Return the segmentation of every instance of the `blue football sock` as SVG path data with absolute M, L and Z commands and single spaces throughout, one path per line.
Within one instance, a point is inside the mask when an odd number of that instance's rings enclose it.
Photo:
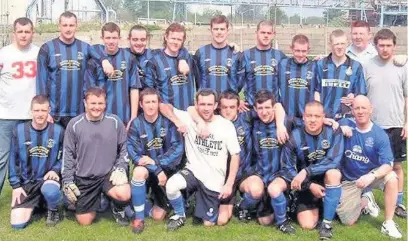
M 276 198 L 271 198 L 271 204 L 273 208 L 274 212 L 274 215 L 276 220 L 276 224 L 279 225 L 286 221 L 286 215 L 287 201 L 283 193 L 282 193 Z
M 325 188 L 325 192 L 326 192 L 323 203 L 323 219 L 326 223 L 330 223 L 333 219 L 335 215 L 337 207 L 339 203 L 341 196 L 342 188 L 341 190 L 341 185 L 342 184 L 334 186 L 330 185 L 326 185 Z
M 132 179 L 131 182 L 131 195 L 132 203 L 135 213 L 135 218 L 144 220 L 145 216 L 144 209 L 145 211 L 146 191 L 146 187 L 145 180 L 136 180 Z
M 241 202 L 239 207 L 242 209 L 247 210 L 254 208 L 258 203 L 260 200 L 261 199 L 256 199 L 251 196 L 250 194 L 246 193 L 244 193 L 242 202 Z
M 55 182 L 46 182 L 42 185 L 41 190 L 41 192 L 43 195 L 47 203 L 47 206 L 49 210 L 56 211 L 58 208 L 59 202 L 61 197 L 61 193 L 59 184 Z
M 24 229 L 28 224 L 28 222 L 24 222 L 26 223 L 14 224 L 11 225 L 12 229 L 16 229 L 16 230 L 20 229 Z
M 174 211 L 176 215 L 185 217 L 185 213 L 183 197 L 182 197 L 181 193 L 174 199 L 169 199 L 169 201 L 174 210 Z
M 145 206 L 145 216 L 149 217 L 153 217 L 152 216 L 153 203 L 148 199 L 146 199 Z
M 403 203 L 403 197 L 404 193 L 403 192 L 399 192 L 398 194 L 397 201 L 397 206 L 400 205 L 404 204 Z

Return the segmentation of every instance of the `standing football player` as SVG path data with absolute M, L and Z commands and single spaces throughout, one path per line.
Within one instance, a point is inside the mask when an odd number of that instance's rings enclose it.
M 12 131 L 19 121 L 31 119 L 30 105 L 31 101 L 35 94 L 35 83 L 37 71 L 37 59 L 39 48 L 32 44 L 33 35 L 34 33 L 33 24 L 29 18 L 17 18 L 13 24 L 13 32 L 14 42 L 10 45 L 4 47 L 0 49 L 0 194 L 5 180 L 8 166 L 10 146 Z

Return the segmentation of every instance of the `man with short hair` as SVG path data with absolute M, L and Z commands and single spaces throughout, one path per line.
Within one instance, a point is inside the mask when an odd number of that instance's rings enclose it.
M 33 25 L 30 19 L 26 18 L 17 18 L 13 24 L 13 29 L 14 43 L 0 49 L 0 194 L 5 181 L 8 164 L 12 132 L 17 123 L 20 121 L 31 119 L 30 103 L 35 94 L 35 83 L 37 68 L 37 56 L 40 49 L 35 45 L 32 42 L 34 32 Z
M 38 95 L 32 99 L 31 104 L 32 121 L 28 121 L 17 125 L 13 132 L 11 147 L 9 171 L 9 181 L 12 188 L 11 217 L 11 225 L 13 229 L 22 229 L 26 227 L 30 221 L 34 209 L 41 207 L 45 198 L 48 210 L 46 226 L 55 226 L 60 220 L 60 214 L 58 209 L 61 196 L 60 187 L 60 179 L 62 148 L 62 144 L 64 137 L 64 131 L 61 126 L 51 123 L 47 123 L 47 119 L 50 108 L 49 100 L 44 96 Z
M 284 192 L 289 189 L 298 191 L 295 204 L 297 209 L 296 211 L 299 224 L 303 229 L 311 230 L 318 224 L 319 218 L 319 209 L 323 208 L 323 220 L 319 228 L 320 239 L 330 239 L 332 236 L 332 221 L 335 215 L 336 210 L 341 194 L 341 173 L 339 170 L 340 162 L 343 155 L 344 147 L 343 135 L 339 129 L 335 130 L 323 124 L 325 116 L 323 105 L 317 101 L 311 101 L 305 107 L 305 111 L 303 115 L 304 125 L 303 127 L 293 130 L 290 136 L 290 140 L 286 143 L 282 150 L 281 163 L 282 166 L 278 177 L 271 183 L 269 191 L 271 197 L 277 223 L 283 222 L 287 219 L 286 210 L 287 203 Z
M 371 40 L 372 35 L 369 24 L 365 21 L 361 20 L 355 20 L 351 25 L 351 36 L 352 44 L 349 45 L 346 50 L 346 54 L 351 58 L 363 64 L 378 55 L 378 53 L 375 47 L 370 40 Z M 407 61 L 407 57 L 403 55 L 393 56 L 393 63 L 397 66 L 401 66 L 405 65 Z
M 315 75 L 315 71 L 316 63 L 308 59 L 308 52 L 310 48 L 309 39 L 304 34 L 298 34 L 293 37 L 291 46 L 290 46 L 293 56 L 293 57 L 282 59 L 278 66 L 278 81 L 279 95 L 277 96 L 278 100 L 283 106 L 288 117 L 293 120 L 294 124 L 299 127 L 303 124 L 302 118 L 306 104 L 314 99 L 317 86 Z
M 111 113 L 118 116 L 127 127 L 130 123 L 130 121 L 137 117 L 139 97 L 139 89 L 142 88 L 138 73 L 137 60 L 135 56 L 125 49 L 119 48 L 120 34 L 120 29 L 118 25 L 112 22 L 108 22 L 102 27 L 101 34 L 101 38 L 104 44 L 104 47 L 102 55 L 106 55 L 114 69 L 114 74 L 109 76 L 103 72 L 103 67 L 94 59 L 89 59 L 87 69 L 85 73 L 85 79 L 84 90 L 92 86 L 98 86 L 104 89 L 107 95 L 107 113 Z
M 398 192 L 398 184 L 397 175 L 392 171 L 393 161 L 394 160 L 388 136 L 382 128 L 375 124 L 370 119 L 373 109 L 368 98 L 360 95 L 354 99 L 352 107 L 353 119 L 344 119 L 340 121 L 343 132 L 348 138 L 345 138 L 345 152 L 341 164 L 341 170 L 343 175 L 342 190 L 342 194 L 339 205 L 337 208 L 337 213 L 342 223 L 346 225 L 352 225 L 357 222 L 362 210 L 367 204 L 368 200 L 361 196 L 364 189 L 368 187 L 384 190 L 385 207 L 385 220 L 382 225 L 381 232 L 393 238 L 401 238 L 402 236 L 397 225 L 393 220 L 396 204 Z
M 73 118 L 69 123 L 65 132 L 62 175 L 63 189 L 66 197 L 70 203 L 76 205 L 76 218 L 80 225 L 90 225 L 96 217 L 96 212 L 99 208 L 101 195 L 102 192 L 108 196 L 112 201 L 112 210 L 114 217 L 119 224 L 123 226 L 128 224 L 124 210 L 130 199 L 130 188 L 127 175 L 128 167 L 128 162 L 126 146 L 126 132 L 125 127 L 121 120 L 116 116 L 112 114 L 105 113 L 106 105 L 106 94 L 103 89 L 96 87 L 90 87 L 85 95 L 85 113 Z
M 389 136 L 394 156 L 394 162 L 393 169 L 398 177 L 398 198 L 396 210 L 396 215 L 403 218 L 407 217 L 406 209 L 403 203 L 404 177 L 402 162 L 406 160 L 406 141 L 408 134 L 408 66 L 395 66 L 393 60 L 396 47 L 396 36 L 391 30 L 383 29 L 376 33 L 374 39 L 374 43 L 378 52 L 377 56 L 364 64 L 364 69 L 368 90 L 367 96 L 371 101 L 373 108 L 373 114 L 372 118 L 373 122 L 383 128 Z
M 197 71 L 197 82 L 200 88 L 210 88 L 220 93 L 230 89 L 239 93 L 238 86 L 238 79 L 239 75 L 238 71 L 240 54 L 232 47 L 228 44 L 227 39 L 230 32 L 230 23 L 226 16 L 222 15 L 216 15 L 210 19 L 210 30 L 212 38 L 210 44 L 202 46 L 197 50 L 194 57 Z
M 217 97 L 216 92 L 210 89 L 200 89 L 196 95 L 196 102 L 195 107 L 199 116 L 206 122 L 210 133 L 207 138 L 203 138 L 195 132 L 196 127 L 195 120 L 186 112 L 177 110 L 169 105 L 162 104 L 161 109 L 162 113 L 174 122 L 180 121 L 186 125 L 188 131 L 185 137 L 185 147 L 187 163 L 185 168 L 174 175 L 167 181 L 166 188 L 166 193 L 171 205 L 174 209 L 175 215 L 171 217 L 167 227 L 168 230 L 176 230 L 183 226 L 186 221 L 184 203 L 181 191 L 185 189 L 188 195 L 195 193 L 196 201 L 195 216 L 203 220 L 204 226 L 212 226 L 216 224 L 218 216 L 220 200 L 227 198 L 231 195 L 235 179 L 239 165 L 239 160 L 240 146 L 238 142 L 236 131 L 233 124 L 228 120 L 213 114 L 217 106 Z M 228 155 L 231 155 L 228 178 L 226 177 L 227 165 Z
M 184 27 L 177 23 L 173 23 L 165 30 L 164 43 L 165 48 L 153 54 L 152 58 L 148 61 L 146 69 L 146 75 L 145 82 L 148 87 L 157 89 L 159 92 L 163 103 L 170 104 L 179 109 L 186 110 L 189 106 L 194 104 L 194 95 L 196 88 L 193 75 L 191 72 L 186 75 L 182 74 L 178 71 L 178 65 L 179 59 L 178 57 L 186 39 L 186 31 Z M 190 55 L 187 52 L 184 56 L 191 70 L 193 66 L 193 61 Z
M 238 89 L 244 88 L 245 100 L 240 107 L 240 111 L 245 111 L 249 110 L 248 107 L 253 107 L 255 103 L 254 97 L 257 91 L 262 89 L 266 89 L 272 92 L 274 96 L 278 96 L 277 73 L 278 65 L 282 59 L 286 58 L 286 56 L 282 51 L 272 48 L 272 41 L 275 35 L 274 25 L 272 21 L 268 20 L 264 20 L 258 23 L 256 34 L 257 43 L 255 47 L 245 50 L 242 55 L 242 59 L 240 69 L 243 69 L 242 77 L 240 77 L 241 82 Z
M 132 203 L 135 210 L 135 218 L 132 224 L 132 230 L 136 233 L 141 233 L 144 229 L 145 210 L 155 220 L 163 220 L 171 208 L 164 189 L 167 181 L 173 174 L 179 170 L 184 151 L 184 144 L 181 136 L 177 131 L 176 126 L 166 118 L 159 113 L 159 106 L 161 101 L 159 93 L 155 90 L 151 88 L 147 88 L 140 92 L 140 105 L 143 111 L 136 119 L 132 121 L 128 134 L 127 148 L 130 156 L 135 165 L 131 181 Z M 154 204 L 152 207 L 150 201 L 146 201 L 146 190 L 148 186 L 151 190 L 150 195 Z
M 54 121 L 60 124 L 65 128 L 71 119 L 83 112 L 83 88 L 85 71 L 87 67 L 87 62 L 91 57 L 103 63 L 104 71 L 108 72 L 111 66 L 104 56 L 99 55 L 95 49 L 91 47 L 86 43 L 74 37 L 77 27 L 77 16 L 71 12 L 65 12 L 60 15 L 58 24 L 60 33 L 58 37 L 43 44 L 40 49 L 37 62 L 37 77 L 36 81 L 37 93 L 48 97 L 51 105 L 51 111 L 49 117 L 49 121 Z
M 331 48 L 331 53 L 326 57 L 318 61 L 316 69 L 317 87 L 317 92 L 315 99 L 319 101 L 323 104 L 325 113 L 327 118 L 338 120 L 350 114 L 351 112 L 350 106 L 354 97 L 361 94 L 364 95 L 367 93 L 363 69 L 360 63 L 352 59 L 345 53 L 347 42 L 348 42 L 346 33 L 343 30 L 337 29 L 330 34 L 330 39 L 329 43 Z

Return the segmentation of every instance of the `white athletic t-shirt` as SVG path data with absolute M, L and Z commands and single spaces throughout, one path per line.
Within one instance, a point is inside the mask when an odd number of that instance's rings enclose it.
M 203 139 L 198 136 L 196 132 L 196 125 L 188 113 L 174 108 L 174 114 L 188 127 L 188 133 L 185 137 L 185 148 L 187 160 L 186 168 L 190 170 L 198 180 L 200 180 L 208 189 L 216 192 L 220 192 L 225 182 L 227 166 L 228 153 L 232 155 L 240 153 L 240 147 L 235 128 L 232 122 L 218 115 L 215 115 L 215 119 L 208 124 L 210 135 L 207 139 Z
M 31 118 L 30 109 L 31 100 L 35 96 L 36 90 L 37 58 L 39 51 L 39 47 L 32 44 L 24 50 L 20 50 L 12 44 L 0 49 L 0 119 L 22 120 Z

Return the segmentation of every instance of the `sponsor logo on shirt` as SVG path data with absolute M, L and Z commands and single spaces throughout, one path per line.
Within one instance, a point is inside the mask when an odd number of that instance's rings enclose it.
M 335 87 L 349 89 L 351 85 L 351 83 L 352 82 L 343 80 L 337 79 L 322 79 L 322 87 Z
M 47 148 L 43 146 L 36 146 L 29 149 L 29 156 L 32 157 L 48 157 L 48 155 L 50 150 Z
M 183 74 L 177 74 L 179 75 L 172 76 L 170 79 L 171 86 L 172 85 L 183 85 L 188 83 L 188 79 L 187 76 L 181 75 Z
M 361 147 L 359 147 L 360 149 L 356 148 L 354 145 L 353 150 L 346 150 L 345 153 L 344 153 L 346 157 L 352 160 L 353 160 L 365 163 L 365 164 L 369 163 L 369 158 L 365 156 L 361 155 L 361 151 Z M 359 150 L 360 152 L 356 152 L 355 150 Z
M 308 85 L 308 81 L 301 78 L 292 78 L 288 80 L 288 84 L 290 88 L 301 89 L 306 89 Z
M 81 63 L 79 61 L 75 60 L 64 60 L 59 63 L 61 71 L 62 70 L 69 70 L 67 71 L 76 70 L 80 70 L 81 66 Z
M 152 138 L 154 139 L 150 141 L 146 144 L 147 148 L 149 151 L 157 149 L 161 149 L 163 146 L 163 139 L 161 138 Z
M 323 159 L 326 155 L 326 151 L 324 150 L 316 150 L 316 151 L 309 153 L 308 156 L 307 155 L 309 161 L 312 162 Z
M 257 76 L 261 76 L 274 75 L 275 73 L 275 68 L 271 66 L 265 65 L 261 65 L 254 68 L 254 74 Z
M 213 65 L 215 66 L 210 66 L 208 69 L 209 75 L 216 76 L 224 76 L 228 75 L 229 69 L 227 67 L 219 65 Z
M 264 138 L 259 140 L 259 144 L 260 148 L 270 149 L 274 149 L 279 147 L 278 144 L 278 143 L 277 139 L 268 137 L 269 138 Z

